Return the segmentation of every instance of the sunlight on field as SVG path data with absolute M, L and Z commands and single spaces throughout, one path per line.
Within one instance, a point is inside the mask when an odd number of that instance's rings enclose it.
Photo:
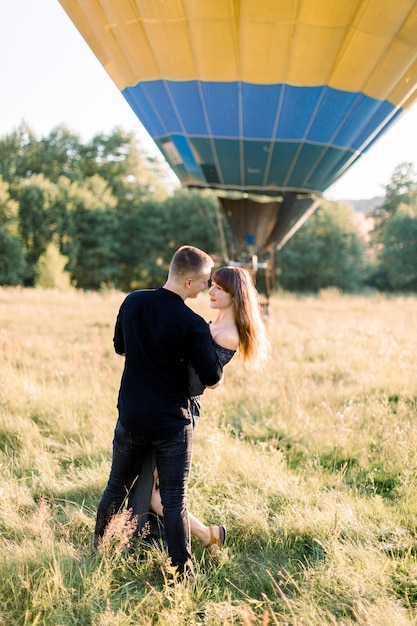
M 260 373 L 249 372 L 236 357 L 225 369 L 225 381 L 221 389 L 204 393 L 202 418 L 196 431 L 189 508 L 208 523 L 226 523 L 228 530 L 227 548 L 214 562 L 196 541 L 193 545 L 196 569 L 201 575 L 191 587 L 170 586 L 162 575 L 166 555 L 138 546 L 94 552 L 91 539 L 97 503 L 108 477 L 112 435 L 116 419 L 116 401 L 123 360 L 112 351 L 114 320 L 124 296 L 119 292 L 93 293 L 11 289 L 0 289 L 0 532 L 0 625 L 156 625 L 179 624 L 217 626 L 274 624 L 395 626 L 417 624 L 417 454 L 417 298 L 348 297 L 330 289 L 316 297 L 274 296 L 266 326 L 274 352 L 266 369 Z M 205 293 L 189 305 L 209 320 L 211 314 Z

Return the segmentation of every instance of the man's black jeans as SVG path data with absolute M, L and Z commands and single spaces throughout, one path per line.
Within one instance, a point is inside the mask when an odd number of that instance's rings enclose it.
M 192 570 L 190 536 L 187 508 L 187 491 L 192 452 L 192 424 L 184 424 L 179 433 L 173 437 L 162 439 L 129 431 L 118 421 L 114 432 L 112 465 L 109 480 L 98 507 L 95 532 L 96 540 L 103 536 L 106 527 L 112 515 L 121 510 L 136 477 L 140 474 L 143 454 L 153 450 L 155 455 L 161 497 L 164 515 L 164 525 L 168 550 L 172 565 L 177 567 L 179 573 Z

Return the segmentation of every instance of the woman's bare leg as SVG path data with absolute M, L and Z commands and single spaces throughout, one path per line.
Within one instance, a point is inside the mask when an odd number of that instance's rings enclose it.
M 206 546 L 209 544 L 213 534 L 215 539 L 220 539 L 222 531 L 220 526 L 214 526 L 210 527 L 205 525 L 197 518 L 189 512 L 188 513 L 191 533 Z M 163 517 L 163 508 L 159 491 L 154 483 L 154 486 L 152 492 L 150 505 L 152 510 L 161 517 Z M 212 529 L 210 534 L 210 528 Z

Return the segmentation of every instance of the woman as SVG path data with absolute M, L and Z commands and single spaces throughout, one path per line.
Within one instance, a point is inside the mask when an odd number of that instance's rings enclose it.
M 212 276 L 209 292 L 210 308 L 218 312 L 214 321 L 210 322 L 210 329 L 217 354 L 220 362 L 223 367 L 232 359 L 236 352 L 242 359 L 247 368 L 260 369 L 267 359 L 269 348 L 259 302 L 259 297 L 249 273 L 240 267 L 231 266 L 217 269 Z M 224 545 L 226 537 L 226 526 L 207 526 L 190 513 L 188 513 L 191 533 L 199 539 L 205 547 L 212 551 Z M 135 485 L 129 497 L 128 505 L 132 512 L 141 517 L 149 499 L 149 472 L 145 489 L 142 476 Z M 194 426 L 197 424 L 200 414 L 200 396 L 205 389 L 193 368 L 189 365 L 191 408 Z M 155 472 L 155 479 L 150 500 L 150 508 L 160 519 L 164 516 Z M 143 523 L 140 518 L 138 527 L 143 528 Z

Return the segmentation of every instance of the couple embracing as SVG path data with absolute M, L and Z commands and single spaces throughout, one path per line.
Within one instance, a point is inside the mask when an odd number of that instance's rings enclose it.
M 94 542 L 99 543 L 112 516 L 122 510 L 127 497 L 135 515 L 135 503 L 149 502 L 149 508 L 163 519 L 168 554 L 180 577 L 192 575 L 190 532 L 210 548 L 223 546 L 226 534 L 225 525 L 207 527 L 187 510 L 187 489 L 191 465 L 193 429 L 200 414 L 200 396 L 205 388 L 215 389 L 222 381 L 223 367 L 237 352 L 247 365 L 256 369 L 264 360 L 268 347 L 257 294 L 250 275 L 240 267 L 225 267 L 214 271 L 209 291 L 210 307 L 218 312 L 216 318 L 209 324 L 184 303 L 189 298 L 194 298 L 208 286 L 214 262 L 208 254 L 192 246 L 181 246 L 173 256 L 165 284 L 157 289 L 134 291 L 127 296 L 120 307 L 115 326 L 114 345 L 116 353 L 124 356 L 125 360 L 118 398 L 118 418 L 114 433 L 112 463 L 108 483 L 98 506 Z

